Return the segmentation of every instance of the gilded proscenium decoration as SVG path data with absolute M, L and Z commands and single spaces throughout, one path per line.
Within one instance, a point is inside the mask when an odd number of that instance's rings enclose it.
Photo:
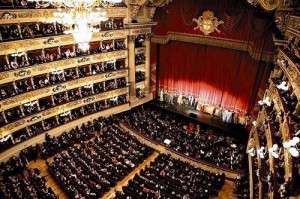
M 163 7 L 163 6 L 168 4 L 172 2 L 172 0 L 149 0 L 148 6 Z
M 278 7 L 280 2 L 278 1 L 280 0 L 258 0 L 258 1 L 262 8 L 268 11 L 270 11 L 274 10 Z
M 154 17 L 154 15 L 156 11 L 156 7 L 147 7 L 147 17 L 152 20 Z
M 219 26 L 219 25 L 224 23 L 224 21 L 218 21 L 218 20 L 214 15 L 214 13 L 208 10 L 206 11 L 204 11 L 202 16 L 199 16 L 198 19 L 194 18 L 193 21 L 195 21 L 197 23 L 197 27 L 194 28 L 194 30 L 195 30 L 199 28 L 200 32 L 201 31 L 206 35 L 208 35 L 213 32 L 216 31 L 219 33 L 220 33 L 220 29 L 219 31 L 217 27 Z
M 130 5 L 130 15 L 131 19 L 136 19 L 141 7 L 141 6 L 137 4 L 136 5 L 132 4 L 134 5 Z

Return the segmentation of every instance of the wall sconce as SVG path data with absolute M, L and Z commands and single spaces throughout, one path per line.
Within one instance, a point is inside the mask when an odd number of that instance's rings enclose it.
M 286 81 L 282 81 L 280 85 L 277 85 L 277 88 L 282 90 L 287 91 L 288 90 L 288 86 Z
M 284 148 L 288 149 L 289 153 L 294 157 L 299 157 L 299 150 L 297 146 L 297 144 L 300 142 L 300 138 L 298 137 L 293 137 L 293 139 L 287 142 L 284 142 L 283 144 Z
M 280 154 L 280 152 L 279 148 L 277 144 L 275 144 L 270 148 L 269 149 L 269 153 L 271 153 L 274 158 L 278 159 Z
M 264 159 L 267 152 L 265 149 L 265 147 L 261 146 L 261 148 L 257 149 L 257 153 L 258 153 L 261 159 Z
M 270 106 L 271 106 L 271 102 L 269 97 L 266 97 L 265 99 L 258 101 L 259 105 L 267 104 L 265 105 Z
M 256 150 L 253 148 L 250 149 L 246 152 L 252 157 L 256 156 L 255 155 Z

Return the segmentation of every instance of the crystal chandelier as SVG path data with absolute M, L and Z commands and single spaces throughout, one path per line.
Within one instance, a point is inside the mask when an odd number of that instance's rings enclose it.
M 51 6 L 58 8 L 58 12 L 54 12 L 51 22 L 55 22 L 63 25 L 66 29 L 65 34 L 72 34 L 75 40 L 78 44 L 78 48 L 86 52 L 89 48 L 89 43 L 91 39 L 94 32 L 100 32 L 98 27 L 101 21 L 107 21 L 106 13 L 101 11 L 101 7 L 108 7 L 112 6 L 116 3 L 122 2 L 122 0 L 46 0 L 42 1 L 36 0 L 27 0 L 30 1 L 34 1 L 38 7 L 42 7 L 45 8 Z

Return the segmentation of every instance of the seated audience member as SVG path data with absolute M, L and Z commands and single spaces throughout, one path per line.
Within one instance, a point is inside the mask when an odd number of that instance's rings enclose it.
M 162 110 L 151 106 L 147 109 L 139 108 L 123 114 L 120 117 L 125 124 L 129 125 L 137 131 L 150 138 L 162 144 L 164 144 L 165 139 L 171 140 L 170 144 L 166 145 L 177 152 L 189 157 L 210 162 L 214 164 L 234 170 L 243 168 L 245 162 L 244 155 L 245 146 L 241 144 L 236 146 L 237 141 L 232 137 L 223 135 L 221 132 L 216 133 L 210 129 L 201 129 L 200 136 L 196 136 L 196 128 L 189 129 L 188 127 L 190 122 L 186 119 Z

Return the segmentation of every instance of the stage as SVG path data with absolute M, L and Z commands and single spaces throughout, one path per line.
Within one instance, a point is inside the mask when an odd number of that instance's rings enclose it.
M 239 140 L 247 141 L 248 139 L 249 134 L 245 128 L 246 127 L 239 124 L 228 123 L 224 123 L 220 118 L 216 116 L 212 116 L 206 113 L 204 113 L 194 109 L 191 107 L 183 105 L 172 105 L 165 102 L 161 102 L 161 101 L 156 100 L 151 102 L 151 104 L 174 113 L 184 116 L 206 125 L 217 129 L 227 133 L 234 137 L 241 139 Z

